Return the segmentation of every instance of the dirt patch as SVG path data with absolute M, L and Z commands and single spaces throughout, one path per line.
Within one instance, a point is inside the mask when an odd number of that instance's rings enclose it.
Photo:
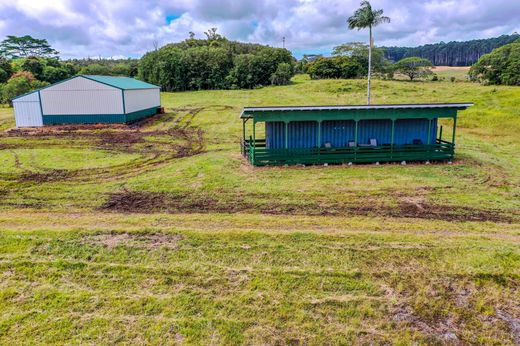
M 457 328 L 452 320 L 437 321 L 436 323 L 427 323 L 417 316 L 411 308 L 405 304 L 399 304 L 392 313 L 393 315 L 393 320 L 401 324 L 407 325 L 413 329 L 420 331 L 423 334 L 433 338 L 432 342 L 439 341 L 449 344 L 461 344 L 456 332 Z
M 19 176 L 18 181 L 23 182 L 34 182 L 41 183 L 48 182 L 61 181 L 69 179 L 77 175 L 78 173 L 77 171 L 63 170 L 50 170 L 52 171 L 40 172 L 27 172 L 23 173 Z
M 497 211 L 493 210 L 426 204 L 423 200 L 419 207 L 416 202 L 412 203 L 402 203 L 394 207 L 387 206 L 377 202 L 377 200 L 368 201 L 363 205 L 338 203 L 333 201 L 325 201 L 309 200 L 304 203 L 286 202 L 274 199 L 270 195 L 254 194 L 249 195 L 235 194 L 225 194 L 213 195 L 202 193 L 179 193 L 175 194 L 142 192 L 136 192 L 126 190 L 109 195 L 101 210 L 134 213 L 147 213 L 160 212 L 183 213 L 235 213 L 244 212 L 281 215 L 311 215 L 350 216 L 354 215 L 369 216 L 379 216 L 448 220 L 449 221 L 479 221 L 512 222 L 512 218 Z
M 512 337 L 515 342 L 515 344 L 520 345 L 520 318 L 518 318 L 508 313 L 508 312 L 497 309 L 496 314 L 498 318 L 507 323 L 510 329 Z
M 431 69 L 435 72 L 458 71 L 469 71 L 470 67 L 462 66 L 436 66 Z
M 179 242 L 184 239 L 183 235 L 159 233 L 150 234 L 136 233 L 110 233 L 108 234 L 87 235 L 83 240 L 83 244 L 96 245 L 101 245 L 110 249 L 123 246 L 123 247 L 127 247 L 143 249 L 155 249 L 160 248 L 177 249 L 179 246 Z

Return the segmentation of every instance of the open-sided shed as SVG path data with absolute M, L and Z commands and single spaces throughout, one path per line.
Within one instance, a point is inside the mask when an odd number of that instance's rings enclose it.
M 308 164 L 331 163 L 408 161 L 452 160 L 454 155 L 457 112 L 473 105 L 472 103 L 446 103 L 444 104 L 409 104 L 346 106 L 261 107 L 246 107 L 242 113 L 243 127 L 242 154 L 254 165 Z M 452 134 L 443 139 L 443 126 L 438 126 L 441 118 L 452 119 Z M 256 125 L 260 122 L 265 123 L 265 138 L 257 138 Z M 246 124 L 249 120 L 253 121 L 251 134 L 246 133 Z
M 122 123 L 131 122 L 155 114 L 160 106 L 160 87 L 131 78 L 127 77 L 79 75 L 18 97 L 13 99 L 13 104 L 17 127 L 37 127 L 46 125 L 67 124 Z

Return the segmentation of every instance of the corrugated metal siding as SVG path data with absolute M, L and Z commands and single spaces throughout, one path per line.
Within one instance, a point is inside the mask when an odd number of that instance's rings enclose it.
M 279 149 L 285 147 L 285 123 L 281 122 L 266 122 L 266 148 L 271 149 Z
M 72 115 L 95 114 L 123 114 L 122 95 L 122 90 L 112 87 L 81 77 L 78 77 L 55 85 L 40 91 L 42 102 L 43 114 L 56 115 Z
M 428 140 L 428 119 L 404 119 L 402 120 L 397 120 L 395 124 L 394 143 L 398 145 L 407 144 L 413 144 L 413 140 L 420 140 L 423 144 L 427 144 Z M 435 143 L 436 136 L 437 130 L 437 119 L 434 119 L 431 124 L 430 143 Z
M 306 121 L 304 122 L 292 122 L 288 124 L 288 148 L 312 148 L 317 147 L 317 129 L 318 127 L 317 122 Z M 266 144 L 267 148 L 276 149 L 285 147 L 285 128 L 283 122 L 266 122 Z
M 349 142 L 355 139 L 355 121 L 324 121 L 321 125 L 321 146 L 325 143 L 330 142 L 333 147 L 347 147 Z M 413 144 L 413 141 L 417 139 L 421 140 L 423 144 L 427 144 L 428 138 L 428 119 L 405 119 L 396 121 L 394 133 L 394 144 L 400 145 L 407 144 Z M 391 130 L 392 124 L 391 120 L 364 120 L 358 122 L 358 144 L 369 144 L 371 139 L 376 139 L 378 145 L 391 144 Z M 288 126 L 289 135 L 288 148 L 310 148 L 317 147 L 317 122 L 312 122 L 291 122 Z M 283 122 L 266 122 L 266 147 L 272 149 L 285 148 L 285 128 Z M 431 126 L 430 143 L 435 143 L 437 131 L 437 119 L 433 119 Z
M 81 76 L 77 76 L 76 78 L 72 78 L 68 80 L 62 81 L 64 82 L 59 82 L 42 90 L 42 92 L 45 90 L 57 91 L 60 90 L 102 90 L 120 90 L 120 89 L 85 78 Z
M 377 145 L 390 144 L 391 140 L 391 124 L 392 124 L 390 120 L 364 120 L 358 122 L 358 144 L 370 144 L 370 139 L 377 139 Z
M 31 102 L 39 102 L 39 96 L 38 91 L 34 91 L 36 92 L 29 93 L 14 100 L 13 99 L 13 104 L 17 102 L 24 102 L 22 101 Z
M 290 148 L 312 148 L 317 147 L 317 130 L 318 126 L 317 122 L 311 121 L 304 121 L 300 122 L 293 122 L 289 123 L 288 130 L 288 135 L 289 139 L 288 146 Z
M 13 103 L 16 125 L 18 127 L 38 127 L 43 126 L 42 116 L 41 111 L 39 97 L 37 91 L 15 100 L 14 99 Z
M 321 125 L 321 145 L 322 145 L 328 142 L 332 144 L 333 147 L 344 147 L 348 146 L 348 141 L 354 141 L 355 137 L 355 122 L 346 120 L 347 121 L 323 121 Z
M 160 89 L 144 89 L 140 90 L 124 90 L 125 109 L 126 113 L 130 113 L 138 111 L 160 106 Z

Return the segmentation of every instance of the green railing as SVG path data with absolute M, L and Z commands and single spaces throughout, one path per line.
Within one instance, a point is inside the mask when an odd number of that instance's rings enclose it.
M 241 145 L 241 149 L 242 155 L 250 161 L 254 166 L 272 165 L 299 164 L 319 164 L 328 163 L 332 164 L 353 163 L 389 162 L 396 161 L 436 161 L 449 160 L 453 159 L 454 153 L 454 145 L 447 141 L 437 140 L 435 144 L 423 145 L 399 145 L 343 147 L 339 148 L 269 149 L 266 148 L 265 140 L 257 140 L 256 141 L 248 140 L 242 140 Z

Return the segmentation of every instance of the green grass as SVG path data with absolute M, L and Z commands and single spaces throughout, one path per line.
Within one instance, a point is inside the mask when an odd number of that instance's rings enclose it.
M 86 130 L 18 133 L 5 131 L 14 126 L 11 109 L 0 109 L 0 236 L 0 345 L 22 340 L 28 344 L 184 343 L 189 344 L 433 344 L 437 343 L 516 344 L 520 336 L 513 331 L 520 321 L 520 224 L 519 220 L 520 200 L 520 88 L 491 87 L 461 82 L 374 81 L 375 103 L 438 102 L 475 102 L 475 107 L 460 113 L 455 164 L 407 165 L 251 168 L 240 156 L 238 143 L 241 135 L 240 109 L 245 106 L 265 105 L 362 104 L 366 93 L 364 80 L 333 80 L 311 81 L 305 76 L 297 76 L 292 85 L 251 90 L 162 93 L 167 115 L 135 129 L 117 127 Z M 198 139 L 198 130 L 203 131 L 203 147 Z

